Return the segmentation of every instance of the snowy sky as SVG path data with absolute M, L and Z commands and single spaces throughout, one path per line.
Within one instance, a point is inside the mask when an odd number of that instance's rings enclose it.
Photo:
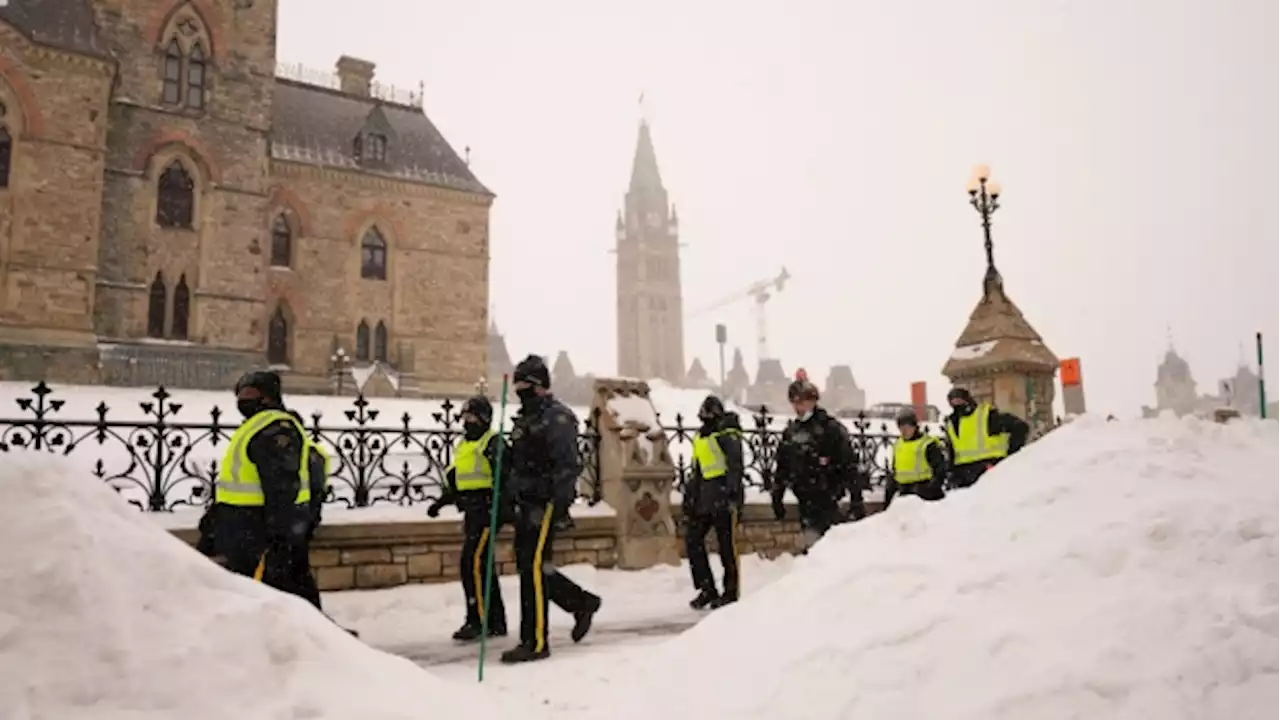
M 512 355 L 567 349 L 579 370 L 608 374 L 616 369 L 613 228 L 628 179 L 643 91 L 665 184 L 680 210 L 686 307 L 695 308 L 788 267 L 794 281 L 770 306 L 771 344 L 789 371 L 803 365 L 820 380 L 832 363 L 848 363 L 872 402 L 909 399 L 909 382 L 925 379 L 936 403 L 947 388 L 939 372 L 979 295 L 983 264 L 981 230 L 963 188 L 974 163 L 987 162 L 1004 188 L 1004 206 L 996 216 L 995 255 L 1010 294 L 1059 357 L 1081 356 L 1090 410 L 1131 412 L 1154 399 L 1155 367 L 1166 347 L 1167 326 L 1205 392 L 1235 370 L 1243 346 L 1252 359 L 1254 331 L 1267 333 L 1269 395 L 1279 396 L 1277 170 L 1277 4 L 1272 0 L 903 0 L 887 3 L 810 0 L 595 1 L 280 0 L 279 57 L 326 69 L 343 53 L 375 61 L 382 82 L 426 87 L 426 110 L 459 152 L 470 145 L 474 171 L 498 196 L 492 210 L 491 298 Z M 686 349 L 716 374 L 713 323 L 723 321 L 754 372 L 754 330 L 748 301 L 727 312 L 686 323 Z

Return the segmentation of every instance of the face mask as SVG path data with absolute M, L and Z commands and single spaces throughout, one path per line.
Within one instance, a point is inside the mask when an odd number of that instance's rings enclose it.
M 260 398 L 250 398 L 246 399 L 237 399 L 237 408 L 244 418 L 248 419 L 260 411 L 263 406 L 263 400 Z
M 517 396 L 523 406 L 528 407 L 536 406 L 540 398 L 535 387 L 526 387 L 517 390 Z
M 465 437 L 469 440 L 475 440 L 482 436 L 489 429 L 488 425 L 478 422 L 465 422 L 463 425 Z
M 801 422 L 809 420 L 813 414 L 813 410 L 808 410 L 798 417 Z

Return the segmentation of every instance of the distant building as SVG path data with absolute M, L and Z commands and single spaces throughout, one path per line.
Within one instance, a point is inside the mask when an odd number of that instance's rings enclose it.
M 684 386 L 691 389 L 719 390 L 718 385 L 708 374 L 706 370 L 698 358 L 694 358 L 686 375 Z
M 829 411 L 839 414 L 856 413 L 866 408 L 866 391 L 858 387 L 849 365 L 835 365 L 829 370 L 822 398 L 822 403 Z
M 589 405 L 591 401 L 592 378 L 585 376 L 578 376 L 566 351 L 560 351 L 551 367 L 552 388 L 556 396 L 563 402 L 571 406 L 579 407 Z
M 1155 417 L 1168 410 L 1180 417 L 1190 415 L 1201 417 L 1212 417 L 1215 410 L 1228 405 L 1229 400 L 1221 395 L 1205 395 L 1199 394 L 1189 363 L 1177 353 L 1171 343 L 1157 369 L 1157 377 L 1154 386 L 1156 397 L 1156 407 L 1144 406 L 1142 410 L 1144 417 Z
M 746 406 L 757 412 L 763 404 L 771 414 L 785 413 L 791 409 L 787 394 L 787 389 L 793 379 L 784 371 L 780 359 L 765 359 L 759 361 L 756 379 L 749 387 L 746 394 Z
M 752 383 L 746 368 L 740 348 L 735 348 L 731 367 L 726 377 L 724 392 L 725 398 L 737 404 L 741 405 L 745 403 L 748 389 Z

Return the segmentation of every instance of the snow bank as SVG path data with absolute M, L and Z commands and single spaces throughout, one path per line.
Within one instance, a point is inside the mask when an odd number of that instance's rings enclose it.
M 109 497 L 113 491 L 68 467 L 64 458 L 35 452 L 6 454 L 0 487 L 0 718 L 15 720 L 53 719 L 136 720 L 248 720 L 283 718 L 389 720 L 450 716 L 497 719 L 528 711 L 501 711 L 492 699 L 479 696 L 474 689 L 444 682 L 404 660 L 373 650 L 345 633 L 303 602 L 222 570 L 155 526 L 134 509 Z
M 1056 718 L 1275 718 L 1277 710 L 1277 425 L 1273 422 L 1207 423 L 1191 419 L 1112 422 L 1082 416 L 998 467 L 976 487 L 936 505 L 905 498 L 882 516 L 835 530 L 785 577 L 654 651 L 642 665 L 655 675 L 647 688 L 662 687 L 663 703 L 680 717 L 1030 720 Z M 611 700 L 619 718 L 648 717 L 651 713 L 640 698 Z

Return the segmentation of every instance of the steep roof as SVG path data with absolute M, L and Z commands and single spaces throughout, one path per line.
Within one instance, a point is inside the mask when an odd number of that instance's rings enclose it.
M 1045 346 L 1041 337 L 1031 326 L 1015 303 L 1006 295 L 1001 276 L 990 267 L 983 281 L 983 296 L 972 312 L 965 328 L 956 342 L 956 349 L 943 367 L 942 373 L 949 378 L 964 377 L 1004 367 L 1017 367 L 1055 373 L 1059 362 L 1057 357 Z
M 663 187 L 649 125 L 646 121 L 642 121 L 640 125 L 634 157 L 630 185 L 630 191 L 645 190 L 662 190 Z
M 41 44 L 105 58 L 109 56 L 99 36 L 94 14 L 90 0 L 8 0 L 7 4 L 0 4 L 0 21 L 8 23 L 34 42 Z
M 273 103 L 272 158 L 378 174 L 487 195 L 493 195 L 475 176 L 421 109 L 358 96 L 282 78 L 276 78 Z M 369 124 L 388 131 L 387 162 L 376 169 L 360 163 L 355 158 L 355 138 Z

